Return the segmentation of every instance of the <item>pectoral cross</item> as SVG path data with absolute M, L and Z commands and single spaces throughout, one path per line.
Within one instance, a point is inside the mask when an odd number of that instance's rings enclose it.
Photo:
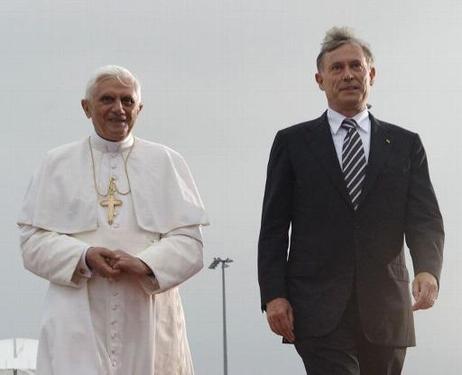
M 105 199 L 100 201 L 100 205 L 103 207 L 107 207 L 107 216 L 109 225 L 112 225 L 115 214 L 115 209 L 117 206 L 121 206 L 123 202 L 122 201 L 117 199 L 115 196 L 117 189 L 116 185 L 115 180 L 112 176 L 109 183 L 108 192 L 105 198 L 107 199 Z

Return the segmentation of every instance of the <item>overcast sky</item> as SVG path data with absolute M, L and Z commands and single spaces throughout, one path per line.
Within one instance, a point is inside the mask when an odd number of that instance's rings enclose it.
M 214 256 L 229 257 L 235 261 L 227 271 L 229 355 L 230 375 L 303 374 L 302 364 L 291 346 L 283 345 L 271 334 L 259 309 L 259 296 L 256 278 L 256 248 L 267 159 L 274 134 L 278 129 L 316 117 L 325 109 L 325 98 L 314 82 L 315 60 L 324 32 L 333 25 L 350 25 L 370 44 L 376 57 L 377 77 L 370 102 L 375 116 L 420 133 L 427 151 L 432 178 L 445 220 L 447 233 L 445 262 L 439 301 L 433 310 L 416 314 L 418 347 L 408 351 L 405 375 L 461 374 L 462 288 L 459 275 L 462 268 L 461 236 L 460 149 L 462 118 L 462 51 L 460 40 L 462 33 L 462 2 L 454 0 L 386 1 L 370 0 L 313 2 L 305 0 L 91 0 L 0 0 L 0 40 L 2 76 L 0 96 L 3 146 L 0 150 L 0 162 L 3 179 L 0 185 L 1 212 L 0 223 L 2 258 L 0 265 L 0 295 L 2 299 L 0 337 L 37 337 L 42 303 L 47 283 L 22 268 L 15 225 L 18 210 L 31 175 L 47 149 L 87 136 L 92 128 L 79 106 L 86 80 L 98 66 L 117 63 L 131 69 L 141 79 L 144 107 L 135 129 L 135 135 L 168 145 L 183 154 L 189 163 L 209 213 L 212 225 L 205 229 L 205 257 L 207 265 Z M 191 347 L 198 375 L 214 375 L 222 372 L 221 301 L 221 272 L 206 269 L 183 286 L 182 291 Z

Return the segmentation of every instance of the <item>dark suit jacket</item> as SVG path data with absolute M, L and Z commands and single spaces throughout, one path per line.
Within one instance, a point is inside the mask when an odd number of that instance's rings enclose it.
M 415 346 L 415 337 L 409 285 L 409 274 L 406 268 L 403 248 L 405 239 L 411 253 L 415 274 L 424 271 L 432 273 L 439 280 L 441 270 L 444 235 L 442 219 L 429 176 L 426 155 L 418 135 L 394 125 L 376 119 L 371 115 L 371 144 L 366 174 L 358 210 L 354 210 L 347 192 L 343 176 L 335 150 L 326 113 L 319 118 L 281 130 L 276 135 L 269 159 L 258 254 L 258 270 L 262 308 L 274 298 L 283 297 L 289 300 L 294 310 L 296 339 L 324 335 L 333 330 L 338 323 L 354 290 L 364 332 L 371 342 L 395 346 Z

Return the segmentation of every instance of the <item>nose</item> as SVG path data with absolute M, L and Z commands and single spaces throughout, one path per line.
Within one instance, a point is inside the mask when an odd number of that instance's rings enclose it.
M 353 80 L 353 76 L 349 70 L 346 70 L 344 75 L 343 80 L 348 82 L 352 80 Z
M 343 77 L 343 80 L 348 82 L 352 80 L 353 80 L 354 77 L 349 67 L 347 66 L 345 69 Z
M 113 105 L 112 110 L 117 113 L 123 113 L 124 111 L 123 105 L 120 99 L 118 99 L 114 101 Z

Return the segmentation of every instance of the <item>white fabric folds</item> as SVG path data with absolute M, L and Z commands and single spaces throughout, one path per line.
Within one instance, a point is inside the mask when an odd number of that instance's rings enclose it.
M 91 157 L 87 138 L 80 141 L 61 146 L 48 152 L 41 166 L 34 175 L 28 189 L 17 224 L 24 224 L 60 233 L 72 234 L 95 230 L 98 226 L 97 215 L 97 198 L 93 181 Z M 193 225 L 207 225 L 208 221 L 204 207 L 189 169 L 181 155 L 168 147 L 135 137 L 135 145 L 127 165 L 127 172 L 131 181 L 134 209 L 138 226 L 148 232 L 166 233 L 177 228 Z

